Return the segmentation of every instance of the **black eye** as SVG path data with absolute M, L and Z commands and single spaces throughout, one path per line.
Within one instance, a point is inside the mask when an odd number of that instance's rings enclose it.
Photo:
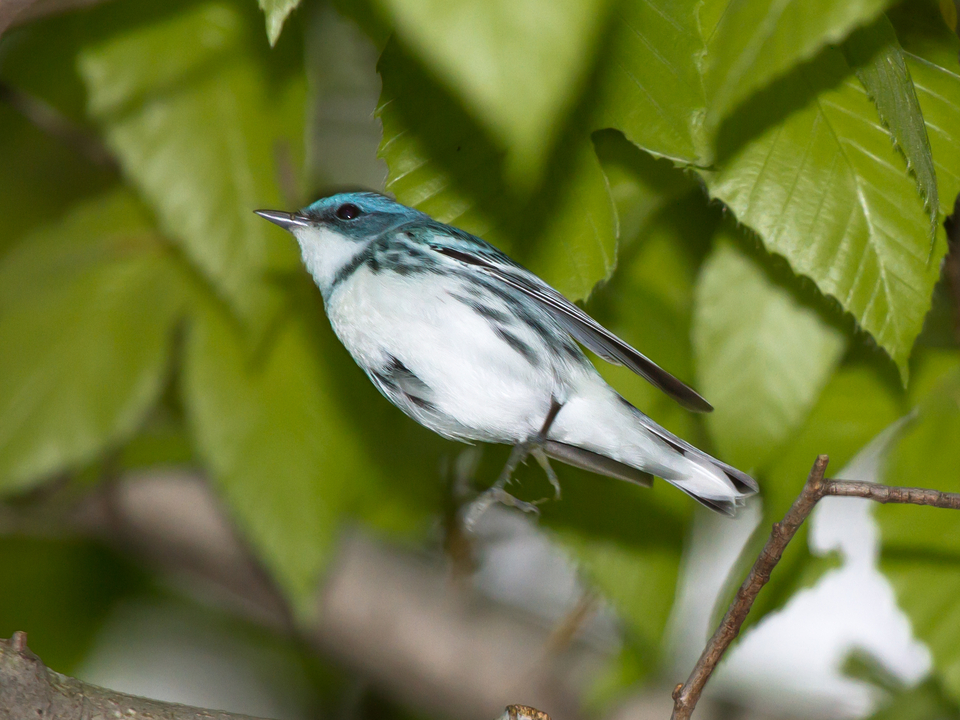
M 356 204 L 350 203 L 345 203 L 338 207 L 335 212 L 336 217 L 342 220 L 350 220 L 354 219 L 360 215 L 362 211 Z

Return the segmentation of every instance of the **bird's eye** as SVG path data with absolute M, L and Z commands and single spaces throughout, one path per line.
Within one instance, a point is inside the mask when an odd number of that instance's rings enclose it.
M 336 217 L 342 220 L 350 220 L 354 219 L 360 215 L 362 211 L 356 204 L 350 203 L 345 203 L 338 207 L 335 212 Z

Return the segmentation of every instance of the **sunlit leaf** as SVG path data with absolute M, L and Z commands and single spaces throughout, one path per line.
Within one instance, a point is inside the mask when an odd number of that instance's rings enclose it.
M 587 77 L 606 14 L 607 0 L 380 0 L 380 5 L 393 22 L 399 40 L 442 80 L 501 147 L 507 148 L 507 176 L 528 181 L 538 176 L 563 120 Z
M 707 43 L 707 67 L 704 84 L 709 94 L 708 124 L 714 127 L 736 106 L 776 78 L 811 58 L 826 45 L 839 43 L 852 29 L 873 21 L 893 0 L 707 0 L 700 14 L 705 19 L 703 30 Z
M 159 395 L 168 369 L 172 331 L 185 303 L 183 279 L 163 241 L 157 235 L 143 209 L 128 193 L 118 192 L 75 207 L 63 220 L 36 230 L 9 252 L 0 266 L 0 382 L 0 488 L 6 491 L 23 490 L 55 473 L 76 467 L 131 436 Z
M 273 112 L 287 104 L 270 100 L 239 14 L 227 5 L 207 4 L 125 34 L 81 54 L 78 66 L 90 92 L 89 112 L 102 123 L 108 143 L 129 176 L 152 205 L 165 232 L 182 244 L 186 253 L 245 320 L 262 325 L 275 313 L 272 290 L 264 276 L 295 267 L 296 257 L 289 243 L 278 243 L 269 225 L 251 213 L 254 208 L 281 206 L 274 174 L 274 148 L 281 120 Z
M 258 0 L 258 4 L 265 14 L 266 30 L 269 42 L 271 46 L 275 45 L 281 33 L 285 21 L 288 17 L 299 4 L 301 0 Z
M 839 361 L 846 344 L 842 334 L 822 320 L 815 311 L 800 304 L 789 291 L 770 280 L 758 263 L 736 248 L 726 239 L 722 239 L 703 267 L 697 288 L 693 332 L 700 389 L 716 408 L 706 421 L 723 459 L 746 470 L 761 467 L 800 426 Z
M 614 12 L 610 38 L 598 73 L 594 128 L 619 128 L 631 142 L 651 153 L 695 165 L 710 165 L 713 150 L 704 142 L 701 128 L 706 101 L 699 66 L 704 51 L 695 2 L 671 2 L 667 0 L 638 0 L 620 3 Z
M 905 380 L 907 361 L 926 314 L 945 248 L 942 228 L 931 258 L 929 238 L 929 219 L 902 155 L 895 149 L 863 87 L 852 74 L 839 51 L 829 49 L 743 107 L 727 141 L 728 156 L 717 173 L 705 174 L 711 194 L 725 201 L 739 220 L 757 231 L 768 250 L 785 256 L 795 272 L 812 278 L 822 292 L 836 298 L 893 358 Z

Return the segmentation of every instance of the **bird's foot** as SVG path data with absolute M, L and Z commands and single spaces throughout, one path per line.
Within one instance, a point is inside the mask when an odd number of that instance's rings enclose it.
M 495 484 L 483 493 L 468 507 L 464 517 L 464 525 L 470 530 L 479 518 L 492 504 L 497 503 L 516 508 L 526 513 L 539 514 L 539 505 L 548 500 L 545 498 L 532 502 L 521 501 L 507 492 L 504 488 L 512 479 L 514 471 L 529 455 L 533 455 L 543 469 L 555 492 L 553 500 L 560 500 L 561 490 L 559 481 L 543 449 L 543 438 L 538 436 L 514 446 L 509 458 Z
M 561 488 L 558 477 L 550 464 L 549 459 L 540 445 L 532 449 L 532 453 L 544 471 L 554 490 L 554 500 L 558 502 L 561 498 Z

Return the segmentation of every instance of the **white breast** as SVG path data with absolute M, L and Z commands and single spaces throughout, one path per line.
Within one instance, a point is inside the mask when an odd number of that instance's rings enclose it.
M 475 432 L 475 439 L 508 442 L 521 441 L 538 431 L 550 406 L 551 397 L 563 391 L 547 354 L 538 346 L 543 361 L 534 364 L 503 341 L 489 321 L 455 298 L 461 282 L 452 276 L 425 274 L 406 278 L 391 272 L 374 273 L 362 265 L 349 280 L 338 287 L 328 301 L 327 311 L 335 332 L 356 360 L 364 368 L 384 366 L 392 355 L 432 389 L 439 409 Z M 539 340 L 532 334 L 521 338 L 533 345 Z

